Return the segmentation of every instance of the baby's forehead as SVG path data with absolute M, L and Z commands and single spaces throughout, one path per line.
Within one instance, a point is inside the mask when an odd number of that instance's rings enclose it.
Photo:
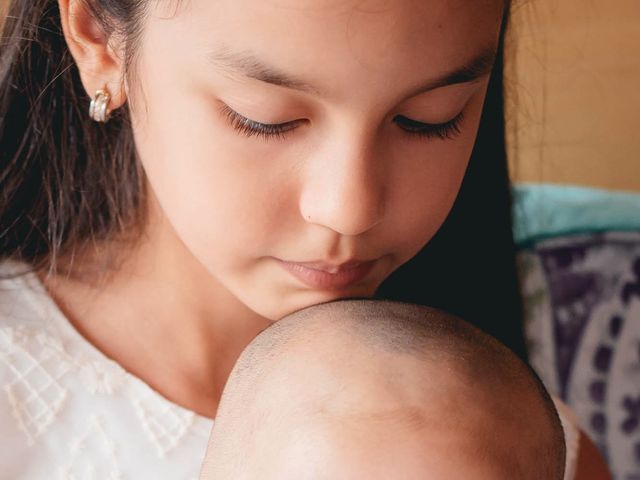
M 484 343 L 486 335 L 460 319 L 440 310 L 411 304 L 366 300 L 343 300 L 312 306 L 285 317 L 261 334 L 286 339 L 272 344 L 276 354 L 295 355 L 299 358 L 316 359 L 318 355 L 331 355 L 354 363 L 358 360 L 376 361 L 403 360 L 437 361 L 440 365 L 448 356 L 454 359 L 459 357 L 458 353 L 463 349 L 467 355 L 480 357 L 490 352 Z
M 388 307 L 377 311 L 347 302 L 335 302 L 308 308 L 280 320 L 272 329 L 278 328 L 285 333 L 284 337 L 274 332 L 262 332 L 280 337 L 281 341 L 272 344 L 274 360 L 294 357 L 299 361 L 318 362 L 321 367 L 329 367 L 336 363 L 346 366 L 355 367 L 363 363 L 380 367 L 395 366 L 395 362 L 405 361 L 433 354 L 434 350 L 419 348 L 415 341 L 417 331 L 407 332 L 405 317 L 401 316 L 402 310 L 390 311 Z M 291 366 L 289 362 L 274 362 L 283 367 Z
M 458 362 L 459 356 L 451 354 L 448 345 L 456 340 L 455 335 L 439 330 L 434 325 L 457 320 L 439 311 L 418 309 L 413 305 L 343 302 L 336 302 L 309 308 L 281 320 L 269 334 L 277 341 L 261 346 L 272 350 L 266 358 L 269 365 L 265 367 L 271 381 L 264 383 L 265 389 L 280 390 L 285 385 L 289 391 L 299 391 L 300 397 L 314 398 L 317 392 L 331 392 L 331 400 L 352 398 L 362 402 L 372 399 L 377 403 L 388 397 L 397 401 L 399 397 L 408 402 L 424 395 L 426 389 L 438 389 L 443 399 L 447 390 L 458 389 L 466 383 L 470 375 L 465 373 L 464 362 Z M 254 361 L 261 361 L 259 357 L 254 357 Z
M 511 449 L 520 433 L 550 422 L 526 366 L 499 344 L 464 321 L 440 311 L 406 304 L 345 301 L 308 308 L 280 320 L 261 333 L 245 350 L 236 364 L 222 397 L 219 426 L 229 432 L 245 432 L 243 438 L 258 445 L 271 446 L 274 452 L 289 451 L 279 443 L 291 438 L 306 439 L 302 445 L 315 435 L 330 448 L 326 458 L 332 458 L 333 446 L 360 448 L 363 455 L 377 455 L 375 445 L 410 439 L 409 446 L 425 446 L 445 452 L 477 452 L 477 440 L 489 450 L 500 453 Z M 529 437 L 534 445 L 549 429 Z

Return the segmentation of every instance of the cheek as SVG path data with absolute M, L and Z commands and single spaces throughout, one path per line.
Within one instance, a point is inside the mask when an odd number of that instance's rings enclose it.
M 454 165 L 449 165 L 445 168 L 429 168 L 405 178 L 402 183 L 404 186 L 393 203 L 393 221 L 388 231 L 393 235 L 392 241 L 400 253 L 400 263 L 407 261 L 421 249 L 437 232 L 446 218 L 454 202 L 460 187 L 467 162 L 467 158 L 457 158 Z
M 461 128 L 461 133 L 453 139 L 443 140 L 428 140 L 421 145 L 421 141 L 409 141 L 401 154 L 396 154 L 398 168 L 394 169 L 390 180 L 393 184 L 392 195 L 389 205 L 391 219 L 388 230 L 393 234 L 395 243 L 404 254 L 401 261 L 406 261 L 417 252 L 433 237 L 448 215 L 458 194 L 473 148 L 480 118 L 483 95 L 469 103 Z
M 229 251 L 242 251 L 250 253 L 259 245 L 267 241 L 276 221 L 274 215 L 281 193 L 270 179 L 274 173 L 265 172 L 254 158 L 247 158 L 247 149 L 241 152 L 229 138 L 230 133 L 220 125 L 215 116 L 214 107 L 185 95 L 177 101 L 156 93 L 151 82 L 146 93 L 148 98 L 154 99 L 144 116 L 144 124 L 134 118 L 134 133 L 138 150 L 153 193 L 169 221 L 183 241 L 206 265 L 215 261 L 212 252 Z

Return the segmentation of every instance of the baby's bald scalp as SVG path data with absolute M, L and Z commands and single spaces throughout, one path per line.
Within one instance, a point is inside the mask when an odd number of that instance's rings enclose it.
M 403 364 L 390 362 L 384 359 L 407 358 L 420 362 L 426 372 L 446 371 L 459 392 L 470 392 L 484 408 L 502 408 L 500 401 L 515 391 L 518 399 L 527 399 L 522 405 L 507 405 L 504 414 L 525 425 L 527 419 L 520 419 L 518 406 L 524 411 L 532 405 L 547 418 L 546 425 L 534 425 L 536 429 L 544 429 L 544 435 L 529 431 L 522 433 L 523 438 L 539 437 L 546 439 L 533 442 L 540 458 L 541 472 L 520 472 L 514 478 L 536 478 L 562 479 L 564 468 L 564 439 L 561 425 L 552 401 L 535 373 L 502 344 L 461 319 L 436 309 L 412 304 L 366 299 L 349 299 L 324 303 L 300 310 L 276 322 L 263 331 L 246 347 L 231 373 L 220 404 L 218 418 L 225 420 L 213 428 L 228 438 L 224 449 L 241 448 L 250 444 L 266 416 L 292 414 L 288 409 L 304 403 L 303 396 L 316 400 L 321 387 L 313 388 L 316 381 L 327 391 L 327 401 L 322 411 L 330 411 L 341 389 L 336 382 L 323 384 L 324 379 L 344 380 L 348 387 L 351 369 L 371 364 L 376 373 L 368 377 L 402 382 Z M 410 376 L 412 383 L 420 384 L 439 383 L 429 373 Z M 266 408 L 264 403 L 274 391 L 277 399 Z M 229 435 L 234 436 L 239 443 L 229 442 Z M 247 425 L 246 418 L 253 418 L 255 423 Z M 493 396 L 501 400 L 493 404 Z

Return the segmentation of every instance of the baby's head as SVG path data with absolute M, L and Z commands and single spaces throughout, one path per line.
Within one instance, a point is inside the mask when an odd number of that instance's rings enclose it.
M 307 308 L 280 320 L 259 334 L 238 359 L 223 393 L 202 472 L 201 479 L 268 480 L 381 479 L 562 480 L 565 454 L 562 427 L 550 397 L 533 372 L 505 347 L 462 320 L 438 310 L 402 303 L 368 300 L 342 300 Z

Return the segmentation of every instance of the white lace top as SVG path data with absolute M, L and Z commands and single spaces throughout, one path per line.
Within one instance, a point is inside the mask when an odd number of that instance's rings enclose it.
M 37 479 L 58 480 L 111 480 L 146 479 L 197 480 L 213 421 L 170 402 L 138 378 L 125 371 L 115 362 L 105 356 L 75 330 L 48 295 L 37 277 L 32 273 L 0 282 L 0 477 L 15 480 Z M 577 449 L 578 432 L 575 421 L 562 404 L 561 415 L 567 436 L 569 470 L 565 480 L 572 480 Z M 15 269 L 16 265 L 5 262 L 0 268 L 1 277 Z

